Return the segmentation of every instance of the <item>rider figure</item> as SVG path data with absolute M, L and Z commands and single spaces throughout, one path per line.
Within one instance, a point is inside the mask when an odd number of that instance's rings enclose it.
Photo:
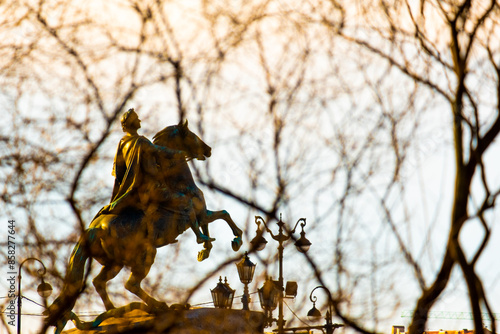
M 185 152 L 173 150 L 152 144 L 147 138 L 138 134 L 137 131 L 141 126 L 141 122 L 135 110 L 131 108 L 122 116 L 121 121 L 122 129 L 126 134 L 121 140 L 118 146 L 114 161 L 113 171 L 112 173 L 115 178 L 115 183 L 110 204 L 99 212 L 115 214 L 128 207 L 134 207 L 142 210 L 145 214 L 145 218 L 148 230 L 148 235 L 153 236 L 153 228 L 155 212 L 158 207 L 154 200 L 150 195 L 159 175 L 158 155 L 163 155 L 168 158 L 172 159 L 185 159 L 186 155 Z M 215 240 L 207 236 L 200 231 L 198 221 L 190 219 L 190 225 L 197 238 L 197 242 L 201 243 Z M 107 212 L 102 211 L 107 208 Z

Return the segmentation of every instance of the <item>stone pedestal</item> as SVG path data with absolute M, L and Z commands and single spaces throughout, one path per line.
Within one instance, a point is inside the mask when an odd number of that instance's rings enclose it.
M 253 334 L 264 333 L 264 314 L 261 312 L 207 308 L 199 308 L 188 310 L 169 310 L 156 315 L 152 315 L 140 310 L 135 310 L 127 313 L 120 317 L 107 319 L 97 327 L 91 330 L 83 330 L 75 329 L 64 331 L 63 334 L 91 334 L 104 333 L 109 334 L 113 333 L 130 334 L 158 333 L 181 334 Z

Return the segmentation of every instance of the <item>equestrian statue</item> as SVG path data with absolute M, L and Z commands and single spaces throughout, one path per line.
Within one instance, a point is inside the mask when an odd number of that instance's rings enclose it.
M 198 261 L 202 261 L 209 257 L 214 238 L 210 237 L 208 224 L 219 219 L 225 220 L 231 229 L 235 237 L 232 242 L 233 251 L 238 251 L 242 244 L 242 232 L 233 221 L 227 211 L 211 211 L 207 209 L 203 193 L 196 185 L 187 162 L 192 159 L 204 160 L 211 156 L 211 148 L 196 135 L 189 130 L 187 121 L 163 129 L 154 136 L 152 142 L 137 133 L 142 124 L 134 109 L 129 109 L 121 118 L 122 129 L 126 133 L 119 143 L 114 161 L 113 172 L 115 183 L 110 203 L 98 212 L 75 246 L 71 255 L 63 287 L 61 293 L 46 311 L 45 325 L 56 327 L 56 333 L 60 333 L 68 320 L 72 320 L 78 328 L 93 328 L 109 317 L 117 316 L 132 308 L 140 308 L 152 313 L 168 309 L 166 303 L 157 300 L 145 292 L 141 287 L 141 282 L 147 275 L 154 262 L 157 248 L 177 242 L 176 238 L 190 227 L 194 233 L 197 240 L 204 248 L 198 253 Z M 107 311 L 89 323 L 82 323 L 75 314 L 71 311 L 84 286 L 85 264 L 88 258 L 94 259 L 102 265 L 102 269 L 92 282 Z M 124 266 L 131 268 L 131 274 L 124 287 L 146 303 L 135 303 L 117 309 L 109 298 L 106 288 L 106 283 L 117 275 Z

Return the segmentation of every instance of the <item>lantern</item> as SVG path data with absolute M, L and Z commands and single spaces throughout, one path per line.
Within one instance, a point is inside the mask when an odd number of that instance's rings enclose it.
M 227 276 L 224 281 L 226 282 L 222 283 L 222 279 L 220 276 L 219 282 L 215 288 L 211 290 L 212 297 L 215 308 L 221 308 L 230 309 L 232 306 L 235 290 L 231 289 L 227 281 Z

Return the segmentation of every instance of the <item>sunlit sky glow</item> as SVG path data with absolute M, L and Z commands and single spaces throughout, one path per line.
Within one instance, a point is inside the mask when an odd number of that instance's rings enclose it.
M 153 36 L 140 44 L 141 19 L 126 1 L 87 1 L 66 7 L 62 1 L 47 1 L 45 9 L 49 26 L 68 25 L 59 35 L 70 47 L 79 48 L 102 98 L 108 117 L 132 81 L 143 86 L 123 108 L 135 107 L 143 121 L 141 132 L 149 138 L 164 127 L 180 121 L 172 78 L 173 70 L 165 58 L 182 59 L 187 79 L 181 84 L 186 114 L 192 130 L 214 149 L 210 160 L 193 162 L 192 167 L 221 186 L 268 209 L 276 193 L 275 125 L 283 125 L 282 146 L 277 156 L 291 187 L 282 206 L 283 219 L 292 227 L 300 217 L 307 217 L 306 234 L 313 244 L 309 253 L 317 262 L 331 288 L 341 282 L 349 293 L 350 315 L 363 317 L 366 327 L 388 333 L 391 325 L 408 325 L 410 318 L 400 318 L 401 311 L 412 310 L 420 292 L 413 272 L 398 252 L 399 247 L 383 215 L 379 201 L 394 175 L 395 154 L 391 149 L 391 117 L 400 119 L 396 133 L 401 143 L 410 142 L 400 175 L 405 188 L 392 187 L 386 201 L 404 243 L 422 267 L 424 277 L 431 281 L 440 264 L 447 240 L 453 189 L 454 170 L 449 105 L 434 91 L 415 84 L 375 56 L 358 48 L 346 39 L 333 38 L 317 20 L 337 18 L 335 10 L 325 3 L 317 6 L 310 2 L 258 1 L 170 1 L 143 33 Z M 5 46 L 13 41 L 23 49 L 35 44 L 37 49 L 10 73 L 1 72 L 6 84 L 0 88 L 0 100 L 7 113 L 7 122 L 0 125 L 2 136 L 12 132 L 58 152 L 63 159 L 76 163 L 90 145 L 63 120 L 67 116 L 87 129 L 91 143 L 98 139 L 104 128 L 103 118 L 94 104 L 86 102 L 95 95 L 75 60 L 31 18 L 16 27 L 11 23 L 0 35 Z M 161 248 L 145 283 L 155 286 L 156 296 L 170 303 L 180 302 L 194 285 L 230 256 L 239 256 L 230 250 L 231 232 L 223 221 L 209 226 L 217 240 L 208 260 L 198 263 L 195 258 L 199 249 L 190 230 L 179 237 L 179 243 Z M 88 222 L 110 197 L 112 184 L 112 158 L 122 131 L 117 121 L 99 152 L 99 157 L 81 179 L 78 198 L 93 208 L 81 214 Z M 61 193 L 47 191 L 45 200 L 56 201 L 37 206 L 37 225 L 55 239 L 73 238 L 78 226 Z M 309 292 L 317 285 L 309 266 L 291 244 L 285 248 L 285 280 L 299 281 L 299 295 L 295 302 L 288 301 L 290 308 L 305 313 L 309 308 Z M 205 194 L 208 209 L 227 209 L 245 233 L 246 243 L 255 235 L 254 216 L 262 213 L 198 184 Z M 500 237 L 494 228 L 486 253 L 477 265 L 494 310 L 498 308 L 499 282 L 498 259 Z M 457 268 L 450 284 L 433 310 L 468 312 L 467 290 Z M 390 46 L 375 31 L 385 20 L 358 15 L 347 22 L 347 31 L 389 50 Z M 218 281 L 218 275 L 227 276 L 238 297 L 243 291 L 235 266 L 228 266 L 212 277 L 188 300 L 193 305 L 210 302 L 210 290 Z M 426 9 L 426 30 L 435 43 L 432 47 L 448 59 L 449 36 L 443 32 L 434 8 L 429 5 Z M 273 262 L 265 273 L 265 262 L 276 256 L 276 244 L 270 242 L 264 252 L 250 256 L 257 265 L 256 279 L 250 286 L 251 293 L 261 286 L 263 274 L 277 276 L 277 264 Z M 489 100 L 495 86 L 484 84 L 481 74 L 470 81 L 482 100 L 484 119 L 492 118 L 496 105 Z M 463 230 L 460 239 L 469 256 L 476 250 L 483 234 L 478 221 L 471 221 Z M 409 58 L 408 67 L 417 72 L 429 65 L 409 41 L 393 55 L 398 59 Z M 137 300 L 131 294 L 121 295 L 129 271 L 125 270 L 107 285 L 118 305 Z M 494 189 L 500 185 L 497 144 L 486 155 L 487 174 Z M 454 84 L 445 66 L 434 66 L 428 77 L 449 94 Z M 470 329 L 473 322 L 430 319 L 428 329 Z M 16 218 L 20 234 L 27 225 L 22 209 L 8 207 L 8 213 L 0 212 L 1 221 Z M 98 312 L 105 310 L 92 286 L 89 290 L 94 305 L 79 301 L 74 310 Z M 343 251 L 349 272 L 340 274 L 334 264 L 337 249 Z M 27 316 L 22 321 L 27 333 L 35 333 L 41 317 Z M 338 201 L 345 193 L 347 178 L 352 176 L 352 194 L 343 212 Z M 11 15 L 21 17 L 28 5 L 36 8 L 38 1 L 21 1 L 19 10 L 5 9 Z M 360 6 L 347 6 L 349 12 L 362 13 L 377 4 L 368 1 Z M 54 170 L 54 180 L 73 177 L 74 170 Z M 408 15 L 401 15 L 398 23 L 412 33 Z M 40 308 L 25 301 L 26 312 L 41 313 Z M 139 46 L 151 54 L 139 55 L 128 51 Z M 482 189 L 474 183 L 475 201 L 481 200 Z M 68 258 L 72 246 L 61 247 L 61 257 Z M 18 258 L 30 256 L 37 250 L 23 249 Z M 253 294 L 251 308 L 259 311 L 257 294 Z M 496 210 L 488 214 L 489 222 L 496 222 Z M 270 100 L 276 99 L 276 108 L 270 113 Z M 26 296 L 34 296 L 27 281 Z M 33 173 L 33 181 L 47 175 Z M 5 235 L 6 225 L 1 223 L 0 235 Z M 10 60 L 6 56 L 0 63 L 3 68 Z M 369 277 L 373 268 L 383 269 Z M 261 13 L 258 23 L 249 23 Z M 308 17 L 291 13 L 308 12 Z M 24 92 L 16 99 L 19 86 Z M 234 308 L 242 308 L 236 298 Z M 349 279 L 358 273 L 359 281 Z M 286 319 L 294 316 L 287 311 Z

